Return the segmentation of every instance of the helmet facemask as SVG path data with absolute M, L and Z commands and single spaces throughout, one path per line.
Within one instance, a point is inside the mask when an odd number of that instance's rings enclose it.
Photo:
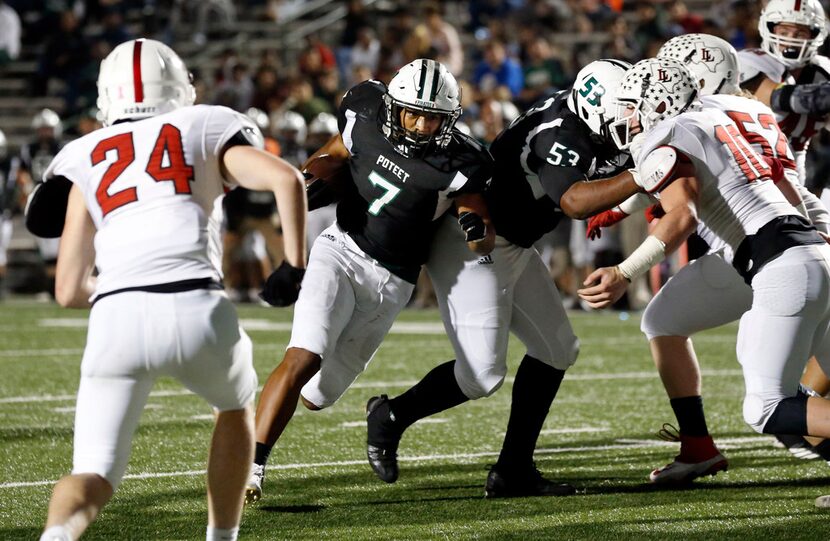
M 432 109 L 422 108 L 396 100 L 387 93 L 384 97 L 385 107 L 385 118 L 383 118 L 383 132 L 398 152 L 407 157 L 421 157 L 431 148 L 435 147 L 440 148 L 446 147 L 451 138 L 451 132 L 461 113 L 460 109 L 453 111 L 439 111 Z M 432 115 L 436 114 L 442 116 L 442 120 L 438 129 L 432 134 L 426 134 L 411 130 L 407 130 L 402 123 L 401 117 L 405 110 Z
M 789 0 L 769 0 L 760 17 L 758 27 L 762 42 L 762 49 L 777 59 L 789 69 L 799 68 L 809 63 L 816 54 L 827 36 L 826 17 L 822 4 L 817 0 L 800 0 L 796 2 Z M 804 38 L 776 35 L 776 27 L 782 24 L 795 25 L 809 30 L 810 37 Z

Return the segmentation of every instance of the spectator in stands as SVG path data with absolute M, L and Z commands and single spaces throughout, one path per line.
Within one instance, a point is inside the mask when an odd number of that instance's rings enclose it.
M 237 62 L 231 69 L 231 78 L 221 82 L 217 88 L 214 100 L 214 104 L 227 106 L 239 112 L 243 112 L 251 106 L 254 94 L 254 86 L 249 74 L 248 68 L 246 64 L 242 62 Z
M 580 0 L 578 7 L 578 11 L 589 20 L 593 28 L 599 31 L 605 30 L 615 17 L 614 13 L 608 5 L 603 0 Z
M 109 50 L 126 41 L 133 39 L 133 37 L 127 30 L 124 24 L 122 10 L 118 7 L 108 7 L 102 14 L 101 22 L 103 27 L 101 32 L 95 39 L 105 42 L 109 46 L 108 55 Z
M 298 61 L 298 65 L 300 72 L 310 76 L 315 77 L 324 72 L 337 67 L 336 57 L 331 48 L 315 34 L 311 34 L 306 39 L 306 47 L 302 53 Z
M 339 101 L 343 94 L 337 69 L 332 68 L 321 73 L 313 82 L 313 89 L 314 95 L 324 100 L 331 105 L 336 107 L 339 103 Z
M 333 112 L 332 105 L 324 100 L 314 95 L 312 83 L 302 78 L 296 78 L 291 86 L 291 92 L 289 97 L 285 104 L 287 108 L 300 114 L 307 124 L 317 115 L 322 112 Z
M 258 69 L 254 77 L 254 91 L 252 101 L 252 106 L 263 111 L 270 111 L 278 108 L 281 104 L 283 100 L 279 94 L 278 73 L 276 69 L 270 66 L 261 65 Z
M 664 19 L 664 13 L 658 10 L 658 6 L 654 5 L 651 0 L 642 0 L 637 3 L 636 14 L 636 23 L 634 29 L 634 35 L 638 45 L 640 57 L 650 57 L 648 53 L 657 43 L 657 48 L 672 35 Z
M 426 57 L 432 58 L 444 64 L 451 73 L 459 76 L 463 73 L 464 57 L 461 42 L 457 31 L 454 26 L 444 20 L 442 7 L 440 3 L 431 2 L 425 6 L 424 11 L 425 27 L 428 32 L 431 54 Z
M 612 23 L 609 28 L 610 41 L 606 45 L 601 56 L 605 58 L 613 58 L 627 61 L 633 64 L 639 60 L 639 49 L 638 44 L 631 33 L 628 21 L 624 16 L 620 15 Z
M 379 62 L 380 44 L 379 40 L 375 37 L 375 33 L 371 26 L 365 26 L 358 29 L 357 36 L 357 40 L 351 50 L 350 68 L 353 70 L 357 67 L 366 67 L 374 74 L 377 70 Z M 351 85 L 355 84 L 360 81 L 352 80 Z
M 688 8 L 683 0 L 675 0 L 669 4 L 668 9 L 672 24 L 671 33 L 675 35 L 679 35 L 693 33 L 699 33 L 703 32 L 704 18 L 699 15 L 694 13 L 690 13 Z
M 19 16 L 13 8 L 9 6 L 2 0 L 0 0 L 0 68 L 2 68 L 10 62 L 19 56 L 21 43 L 21 24 Z
M 351 59 L 352 49 L 357 41 L 358 30 L 370 24 L 370 21 L 367 14 L 362 0 L 349 0 L 348 3 L 344 29 L 340 40 L 340 44 L 336 52 L 337 63 L 340 70 L 340 74 L 341 80 L 348 81 L 351 70 Z
M 502 86 L 506 87 L 514 97 L 518 96 L 523 86 L 523 77 L 521 65 L 515 60 L 508 57 L 504 43 L 498 40 L 493 40 L 486 44 L 483 53 L 484 59 L 476 66 L 473 77 L 473 82 L 484 92 L 491 92 Z
M 78 19 L 73 11 L 68 10 L 61 13 L 59 31 L 47 39 L 33 83 L 33 90 L 36 95 L 42 96 L 47 94 L 49 81 L 53 78 L 61 79 L 66 85 L 66 95 L 68 103 L 74 101 L 79 74 L 88 63 L 90 59 L 90 47 L 81 30 Z
M 523 108 L 527 108 L 535 102 L 566 86 L 569 78 L 561 61 L 555 56 L 553 48 L 547 38 L 541 35 L 537 35 L 530 42 L 526 50 L 527 60 L 523 66 L 524 87 L 519 94 L 518 104 Z

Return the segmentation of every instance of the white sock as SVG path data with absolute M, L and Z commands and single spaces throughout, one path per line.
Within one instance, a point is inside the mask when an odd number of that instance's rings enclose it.
M 67 528 L 62 525 L 56 525 L 45 530 L 40 538 L 40 541 L 73 541 L 73 537 Z
M 236 541 L 237 539 L 239 528 L 237 527 L 230 529 L 223 529 L 207 526 L 206 541 Z

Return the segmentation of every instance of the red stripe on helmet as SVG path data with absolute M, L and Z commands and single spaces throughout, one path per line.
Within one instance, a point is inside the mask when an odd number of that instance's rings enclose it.
M 795 0 L 794 10 L 796 11 L 800 11 L 801 9 L 802 0 Z
M 136 40 L 134 45 L 133 56 L 133 72 L 134 94 L 135 100 L 138 104 L 143 101 L 143 86 L 141 70 L 141 58 L 142 40 Z

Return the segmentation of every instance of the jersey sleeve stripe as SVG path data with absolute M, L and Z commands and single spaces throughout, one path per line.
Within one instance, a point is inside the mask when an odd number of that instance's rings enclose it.
M 133 69 L 134 95 L 136 103 L 141 103 L 143 100 L 143 85 L 141 69 L 141 53 L 143 40 L 135 40 L 133 52 Z
M 342 133 L 342 139 L 345 147 L 346 147 L 350 154 L 353 154 L 352 150 L 353 144 L 352 133 L 356 120 L 356 114 L 352 109 L 347 109 L 345 113 L 347 120 L 346 124 Z

